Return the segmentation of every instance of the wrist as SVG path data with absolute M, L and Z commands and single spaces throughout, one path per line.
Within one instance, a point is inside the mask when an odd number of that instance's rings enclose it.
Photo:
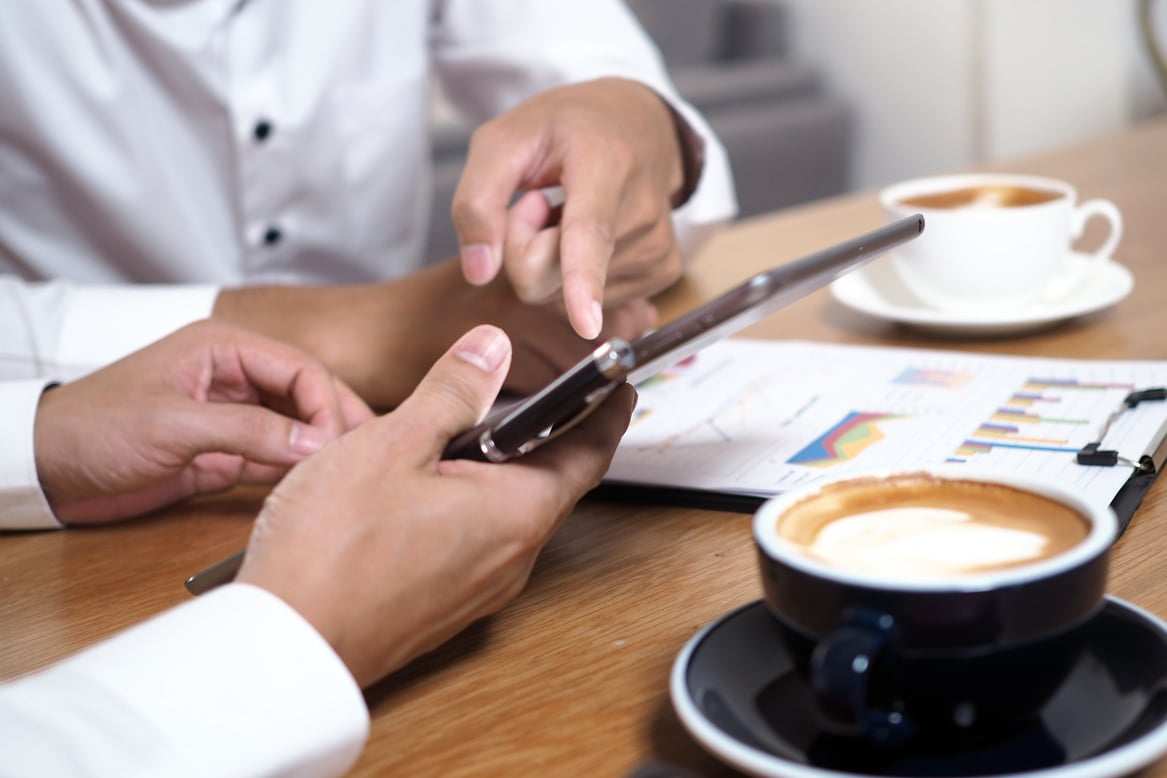
M 681 185 L 673 191 L 670 201 L 674 209 L 681 207 L 692 197 L 698 187 L 704 165 L 704 143 L 701 137 L 667 99 L 658 96 L 665 105 L 668 110 L 676 136 L 681 174 Z
M 410 392 L 444 348 L 436 351 L 430 343 L 440 336 L 427 324 L 435 305 L 445 306 L 449 299 L 434 293 L 435 271 L 431 268 L 398 280 L 346 286 L 258 286 L 222 290 L 213 308 L 213 317 L 288 343 L 315 356 L 374 408 L 385 409 L 398 405 Z
M 70 479 L 66 472 L 66 464 L 71 458 L 66 452 L 74 450 L 72 458 L 76 459 L 76 446 L 70 446 L 67 437 L 69 423 L 61 423 L 60 414 L 62 410 L 60 384 L 52 383 L 45 386 L 37 402 L 33 432 L 33 451 L 37 479 L 41 490 L 54 515 L 61 517 L 63 494 Z
M 685 204 L 695 192 L 699 184 L 704 164 L 704 142 L 700 134 L 694 130 L 670 100 L 649 86 L 633 80 L 632 84 L 648 93 L 651 99 L 657 103 L 667 123 L 667 136 L 656 135 L 664 142 L 657 144 L 657 148 L 669 148 L 674 152 L 667 156 L 669 204 L 675 209 Z

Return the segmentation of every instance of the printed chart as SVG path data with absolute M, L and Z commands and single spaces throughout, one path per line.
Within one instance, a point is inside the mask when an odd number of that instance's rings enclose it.
M 714 344 L 686 362 L 641 383 L 637 413 L 616 454 L 608 480 L 768 496 L 819 478 L 853 470 L 949 463 L 1037 475 L 1071 483 L 1089 495 L 1109 501 L 1130 475 L 1129 467 L 1078 466 L 1075 454 L 1109 427 L 1104 445 L 1133 460 L 1153 449 L 1167 431 L 1167 403 L 1144 403 L 1127 413 L 1116 414 L 1131 390 L 1167 384 L 1167 363 L 1058 360 L 967 354 L 956 352 L 732 339 Z

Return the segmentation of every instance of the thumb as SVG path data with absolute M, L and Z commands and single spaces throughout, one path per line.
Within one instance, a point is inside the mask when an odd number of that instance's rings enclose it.
M 501 329 L 490 325 L 479 325 L 461 337 L 433 366 L 414 391 L 393 415 L 418 422 L 411 425 L 412 429 L 423 429 L 427 439 L 413 441 L 413 450 L 421 452 L 426 459 L 437 457 L 454 436 L 478 423 L 484 417 L 496 398 L 509 368 L 512 350 L 509 338 Z

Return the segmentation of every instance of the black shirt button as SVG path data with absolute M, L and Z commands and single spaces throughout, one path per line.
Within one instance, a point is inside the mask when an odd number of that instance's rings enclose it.
M 283 235 L 281 229 L 275 226 L 271 226 L 265 231 L 262 238 L 264 245 L 270 247 L 277 245 L 282 239 Z
M 274 129 L 273 125 L 269 120 L 263 119 L 257 122 L 253 129 L 253 136 L 257 142 L 263 142 L 270 136 Z

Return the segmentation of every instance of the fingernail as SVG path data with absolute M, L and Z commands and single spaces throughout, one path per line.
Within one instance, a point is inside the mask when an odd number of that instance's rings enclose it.
M 594 300 L 585 314 L 582 324 L 585 331 L 580 334 L 589 340 L 598 337 L 602 328 L 603 317 L 601 303 Z
M 324 447 L 328 441 L 328 433 L 323 429 L 309 425 L 297 424 L 292 427 L 289 443 L 291 450 L 298 455 L 307 456 L 315 453 Z
M 469 282 L 476 285 L 481 285 L 489 282 L 494 277 L 496 270 L 496 265 L 493 252 L 490 246 L 483 244 L 474 244 L 461 247 L 460 254 L 464 275 Z
M 455 351 L 456 356 L 488 373 L 494 373 L 509 353 L 509 342 L 504 334 L 494 328 L 480 328 L 471 332 L 462 338 Z

